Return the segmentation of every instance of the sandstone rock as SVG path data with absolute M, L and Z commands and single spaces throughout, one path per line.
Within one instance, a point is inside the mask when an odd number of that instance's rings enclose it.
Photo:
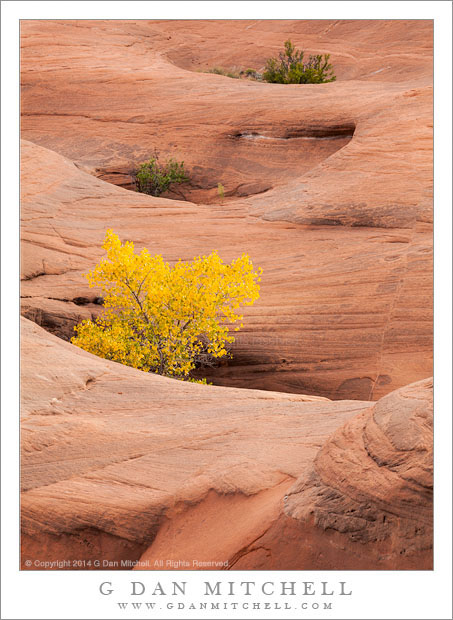
M 92 563 L 144 561 L 152 569 L 160 560 L 219 561 L 234 569 L 428 569 L 432 567 L 432 386 L 428 379 L 432 366 L 432 21 L 355 21 L 119 21 L 23 20 L 21 24 L 22 134 L 21 170 L 22 374 L 22 561 L 78 559 L 92 564 L 65 568 L 106 568 Z M 210 379 L 230 387 L 193 385 L 145 373 L 90 355 L 68 343 L 76 323 L 102 312 L 99 290 L 89 288 L 83 275 L 103 256 L 101 245 L 107 228 L 172 262 L 217 250 L 227 262 L 246 251 L 263 271 L 261 299 L 245 312 L 245 328 L 237 336 L 232 364 L 217 369 Z M 262 69 L 267 58 L 278 53 L 287 37 L 308 53 L 329 53 L 339 80 L 325 85 L 272 85 L 202 72 L 214 66 Z M 131 171 L 158 148 L 161 155 L 184 160 L 192 179 L 158 199 L 133 192 Z
M 22 148 L 24 180 L 37 171 L 41 186 L 35 183 L 33 193 L 24 195 L 22 202 L 22 255 L 24 312 L 67 339 L 72 335 L 72 328 L 83 307 L 73 308 L 74 300 L 96 301 L 100 291 L 88 288 L 84 275 L 102 256 L 101 244 L 107 227 L 113 227 L 123 239 L 133 239 L 139 249 L 144 246 L 172 261 L 210 252 L 218 242 L 224 260 L 229 260 L 247 250 L 255 263 L 264 269 L 261 298 L 246 314 L 245 329 L 238 333 L 232 365 L 216 370 L 215 381 L 239 386 L 323 394 L 336 398 L 371 397 L 390 390 L 397 383 L 410 381 L 431 368 L 430 233 L 382 230 L 314 227 L 309 228 L 248 218 L 236 203 L 207 207 L 185 202 L 159 199 L 126 191 L 87 175 L 62 157 L 25 141 Z M 58 317 L 55 327 L 42 319 L 59 301 Z M 101 308 L 90 306 L 91 314 Z
M 88 319 L 93 320 L 102 313 L 102 308 L 99 304 L 91 303 L 86 297 L 76 298 L 76 303 L 68 300 L 60 300 L 42 297 L 25 298 L 21 298 L 21 315 L 33 321 L 48 331 L 56 335 L 65 340 L 69 340 L 74 334 L 74 327 L 82 321 Z M 93 301 L 99 299 L 95 297 Z
M 137 559 L 152 541 L 168 511 L 199 502 L 208 493 L 246 498 L 264 492 L 267 499 L 281 493 L 297 477 L 331 431 L 367 405 L 356 401 L 333 403 L 323 398 L 190 384 L 138 371 L 91 355 L 48 333 L 27 319 L 22 318 L 22 505 L 23 534 L 22 547 L 23 557 L 64 559 L 70 556 L 83 559 Z
M 228 562 L 229 568 L 428 568 L 431 551 L 431 421 L 430 384 L 424 381 L 393 393 L 377 402 L 333 401 L 315 397 L 191 384 L 149 374 L 95 357 L 46 332 L 31 321 L 22 318 L 22 558 L 42 561 L 71 559 L 118 562 L 110 567 L 122 569 L 121 560 L 150 562 L 177 559 Z
M 312 465 L 288 492 L 281 516 L 264 535 L 238 554 L 234 569 L 256 568 L 321 569 L 387 569 L 432 570 L 432 548 L 433 520 L 432 509 L 433 471 L 432 380 L 425 380 L 395 391 L 379 400 L 376 404 L 358 415 L 333 434 L 316 456 Z
M 219 369 L 209 378 L 219 384 L 347 398 L 372 399 L 432 374 L 432 106 L 432 21 L 160 21 L 21 21 L 22 61 L 22 150 L 22 253 L 24 312 L 68 339 L 77 313 L 71 304 L 77 298 L 95 299 L 99 292 L 88 289 L 82 274 L 97 262 L 106 227 L 173 262 L 217 249 L 226 261 L 246 251 L 264 272 L 261 300 L 246 312 L 245 330 L 237 337 L 232 365 Z M 267 57 L 277 54 L 287 37 L 308 53 L 330 53 L 339 81 L 323 85 L 274 85 L 197 72 L 216 65 L 262 68 Z M 192 183 L 168 195 L 173 201 L 140 195 L 101 181 L 105 179 L 126 187 L 129 169 L 152 154 L 156 146 L 162 154 L 183 159 L 192 173 Z M 60 307 L 49 324 L 48 300 L 60 300 Z M 219 181 L 226 188 L 224 201 L 216 193 Z

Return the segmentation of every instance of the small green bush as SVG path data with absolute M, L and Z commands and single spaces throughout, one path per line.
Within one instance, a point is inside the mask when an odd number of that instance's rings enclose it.
M 185 170 L 183 161 L 179 162 L 172 158 L 168 159 L 163 163 L 160 162 L 156 153 L 150 160 L 141 164 L 139 168 L 135 173 L 135 180 L 137 191 L 157 197 L 168 190 L 172 184 L 186 182 L 191 180 Z
M 278 59 L 274 58 L 267 59 L 265 70 L 262 77 L 264 81 L 272 83 L 289 84 L 315 84 L 331 82 L 336 80 L 332 66 L 329 62 L 330 54 L 310 56 L 307 62 L 303 62 L 304 52 L 296 49 L 289 39 L 284 43 L 285 51 L 280 53 Z

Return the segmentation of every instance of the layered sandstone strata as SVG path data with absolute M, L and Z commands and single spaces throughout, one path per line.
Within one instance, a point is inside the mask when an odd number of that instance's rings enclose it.
M 312 569 L 317 568 L 429 568 L 432 551 L 431 497 L 432 489 L 432 406 L 430 381 L 424 381 L 394 392 L 377 402 L 337 401 L 299 395 L 190 384 L 153 375 L 95 357 L 50 334 L 26 319 L 22 319 L 22 561 L 33 560 L 35 569 L 49 561 L 80 560 L 85 563 L 64 568 L 102 568 L 102 561 L 112 562 L 111 568 L 124 568 L 121 562 L 141 562 L 150 568 L 161 568 L 161 561 L 184 559 L 194 568 L 193 562 L 226 562 L 226 568 Z
M 246 251 L 264 271 L 261 300 L 246 312 L 245 329 L 238 335 L 232 363 L 213 372 L 210 378 L 219 384 L 347 398 L 375 399 L 407 383 L 429 376 L 432 370 L 432 78 L 431 73 L 432 23 L 424 21 L 293 21 L 257 22 L 42 21 L 22 21 L 22 135 L 28 141 L 23 148 L 22 209 L 24 314 L 60 336 L 70 338 L 74 322 L 98 313 L 97 292 L 89 290 L 82 275 L 101 255 L 100 246 L 107 227 L 171 261 L 217 250 L 226 261 Z M 339 80 L 325 85 L 275 85 L 198 72 L 214 65 L 249 65 L 259 69 L 270 55 L 276 55 L 287 37 L 308 53 L 330 53 Z M 163 156 L 184 158 L 193 180 L 168 200 L 136 194 L 111 184 L 128 185 L 132 167 L 152 155 L 156 146 Z M 223 201 L 216 192 L 219 181 L 226 188 Z

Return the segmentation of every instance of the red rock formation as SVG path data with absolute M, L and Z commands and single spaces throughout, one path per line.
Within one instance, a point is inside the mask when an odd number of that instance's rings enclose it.
M 28 320 L 22 318 L 22 561 L 32 558 L 39 562 L 77 558 L 87 564 L 65 568 L 95 568 L 95 560 L 117 562 L 112 568 L 123 568 L 121 560 L 148 562 L 152 569 L 156 560 L 227 561 L 230 568 L 427 568 L 431 552 L 430 486 L 431 482 L 431 410 L 429 382 L 422 382 L 393 393 L 376 403 L 349 401 L 334 402 L 314 397 L 189 384 L 145 373 L 97 358 L 55 337 Z
M 76 558 L 93 564 L 66 568 L 107 568 L 101 563 L 142 560 L 151 568 L 163 558 L 229 562 L 227 568 L 334 568 L 427 569 L 432 563 L 431 480 L 431 385 L 425 379 L 432 371 L 432 21 L 39 21 L 21 21 L 22 141 L 22 331 L 22 558 L 46 561 Z M 246 251 L 263 271 L 261 299 L 245 312 L 245 327 L 238 335 L 231 364 L 215 370 L 210 379 L 230 387 L 200 386 L 151 375 L 95 357 L 68 344 L 74 324 L 103 311 L 98 290 L 89 289 L 83 274 L 103 256 L 101 246 L 107 228 L 172 262 L 217 250 L 227 262 Z M 308 53 L 329 53 L 339 80 L 325 85 L 275 85 L 199 72 L 214 66 L 260 69 L 288 38 Z M 157 149 L 186 162 L 192 182 L 159 199 L 129 191 L 132 169 Z M 217 183 L 225 186 L 225 199 L 218 196 Z
M 326 442 L 315 458 L 312 467 L 293 485 L 285 499 L 283 514 L 264 535 L 239 553 L 233 567 L 239 569 L 253 568 L 320 569 L 393 569 L 431 570 L 433 561 L 432 552 L 433 518 L 432 511 L 433 469 L 432 380 L 425 380 L 395 391 L 379 400 L 376 404 L 346 423 Z
M 221 384 L 324 395 L 334 398 L 378 398 L 391 390 L 431 374 L 432 347 L 431 200 L 432 129 L 431 88 L 432 23 L 428 21 L 123 22 L 119 21 L 22 21 L 22 137 L 51 150 L 28 144 L 23 148 L 22 205 L 23 229 L 24 313 L 67 338 L 77 318 L 98 312 L 98 307 L 73 307 L 73 299 L 95 300 L 81 274 L 100 257 L 100 245 L 107 227 L 172 261 L 217 249 L 227 261 L 245 250 L 264 271 L 261 301 L 247 312 L 245 330 L 238 336 L 232 365 L 215 371 L 210 379 Z M 276 54 L 288 36 L 308 53 L 329 52 L 339 81 L 323 85 L 274 85 L 196 72 L 217 65 L 261 68 L 268 56 Z M 87 171 L 119 184 L 128 182 L 124 174 L 158 147 L 162 155 L 180 156 L 191 171 L 193 182 L 180 195 L 201 204 L 152 198 L 120 189 L 89 176 Z M 226 197 L 222 202 L 217 193 L 217 182 L 224 184 Z
M 22 319 L 22 480 L 23 558 L 62 559 L 69 557 L 89 559 L 137 559 L 153 540 L 165 514 L 176 507 L 198 502 L 211 491 L 222 496 L 232 494 L 246 498 L 278 486 L 279 494 L 297 477 L 331 431 L 366 405 L 355 401 L 334 403 L 322 398 L 196 385 L 152 375 L 95 357 L 50 334 L 26 319 Z

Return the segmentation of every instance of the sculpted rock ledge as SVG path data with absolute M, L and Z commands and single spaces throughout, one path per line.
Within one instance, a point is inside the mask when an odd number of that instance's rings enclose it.
M 143 562 L 150 568 L 162 568 L 160 561 L 187 560 L 194 569 L 210 562 L 226 562 L 225 568 L 345 568 L 353 558 L 361 568 L 427 568 L 431 555 L 431 385 L 427 380 L 395 392 L 378 402 L 337 401 L 305 396 L 191 384 L 152 375 L 92 356 L 50 334 L 26 319 L 22 319 L 22 562 L 31 558 L 38 563 L 76 558 L 84 562 L 111 561 L 110 568 L 121 568 L 120 561 Z

